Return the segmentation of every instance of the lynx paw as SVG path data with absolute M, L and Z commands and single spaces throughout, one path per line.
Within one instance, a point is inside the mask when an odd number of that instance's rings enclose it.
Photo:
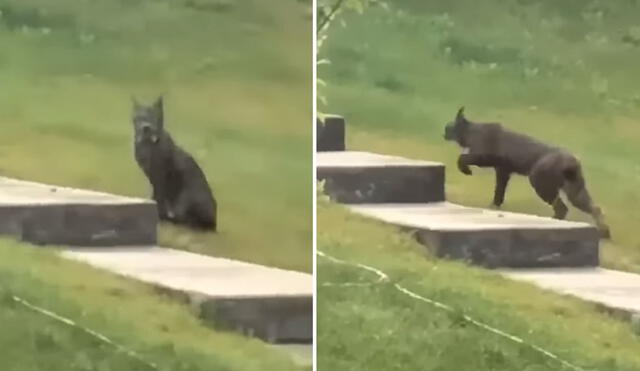
M 611 234 L 610 230 L 608 226 L 604 224 L 602 224 L 598 226 L 598 228 L 601 239 L 611 240 Z
M 600 238 L 610 240 L 611 238 L 611 233 L 609 227 L 604 220 L 605 218 L 604 214 L 601 208 L 596 206 L 593 211 L 593 215 L 600 234 Z

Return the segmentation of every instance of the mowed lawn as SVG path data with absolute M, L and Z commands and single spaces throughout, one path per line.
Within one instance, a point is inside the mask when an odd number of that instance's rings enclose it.
M 322 111 L 344 115 L 348 123 L 347 141 L 350 149 L 375 151 L 443 162 L 447 167 L 447 198 L 466 205 L 487 207 L 492 199 L 495 174 L 489 170 L 476 170 L 471 178 L 460 174 L 454 164 L 461 149 L 443 140 L 444 125 L 453 119 L 458 108 L 465 105 L 468 119 L 479 121 L 498 121 L 509 127 L 570 150 L 582 160 L 589 189 L 606 214 L 613 233 L 613 240 L 602 244 L 602 255 L 605 266 L 640 272 L 640 235 L 635 233 L 640 217 L 640 173 L 640 76 L 637 72 L 637 63 L 640 59 L 640 27 L 635 16 L 640 9 L 638 2 L 524 1 L 490 1 L 399 0 L 390 4 L 389 10 L 370 8 L 363 16 L 346 14 L 346 28 L 334 23 L 319 55 L 332 63 L 319 66 L 319 75 L 327 83 L 318 92 L 328 102 L 320 107 Z M 526 178 L 514 177 L 506 194 L 505 210 L 551 216 L 553 211 L 535 195 Z M 590 221 L 589 217 L 572 208 L 569 219 Z
M 582 159 L 590 192 L 606 212 L 614 240 L 600 245 L 605 266 L 640 272 L 640 236 L 634 233 L 640 221 L 640 152 L 637 145 L 640 141 L 640 76 L 636 72 L 640 56 L 637 2 L 522 0 L 496 1 L 399 0 L 388 3 L 388 9 L 370 7 L 363 15 L 347 14 L 330 28 L 319 55 L 331 63 L 319 65 L 319 75 L 327 85 L 319 85 L 320 111 L 344 115 L 347 120 L 347 148 L 444 162 L 447 167 L 447 199 L 466 205 L 487 207 L 493 196 L 494 172 L 475 170 L 473 177 L 462 176 L 454 166 L 460 149 L 443 141 L 444 125 L 453 119 L 458 108 L 465 105 L 468 118 L 478 121 L 496 121 L 572 151 Z M 321 199 L 318 204 L 318 250 L 355 265 L 344 265 L 318 255 L 318 369 L 381 370 L 514 370 L 576 370 L 561 360 L 584 370 L 640 370 L 638 328 L 599 311 L 594 305 L 503 278 L 495 273 L 455 262 L 435 259 L 420 245 L 396 228 L 356 216 L 341 207 Z M 536 197 L 525 178 L 513 178 L 503 209 L 549 216 L 552 210 Z M 464 320 L 466 315 L 521 339 L 522 343 L 489 332 Z M 454 309 L 450 312 L 397 291 L 396 283 L 423 297 L 441 302 Z M 389 275 L 389 281 L 377 282 L 378 276 L 356 264 L 366 264 Z M 591 220 L 573 209 L 568 217 L 575 220 Z M 561 358 L 552 359 L 532 347 L 539 347 Z
M 493 272 L 425 256 L 424 248 L 407 235 L 401 234 L 395 228 L 356 216 L 341 207 L 322 201 L 318 207 L 318 250 L 352 264 L 364 264 L 388 274 L 389 281 L 379 283 L 376 274 L 356 266 L 335 263 L 328 259 L 318 256 L 318 349 L 318 370 L 388 371 L 393 370 L 454 371 L 463 370 L 486 371 L 543 371 L 574 370 L 532 348 L 536 346 L 583 370 L 630 371 L 640 369 L 639 334 L 628 322 L 617 320 L 597 310 L 595 306 L 575 299 L 543 291 L 530 285 L 509 280 Z M 465 315 L 521 339 L 524 343 L 516 342 L 471 324 L 463 319 Z M 449 305 L 454 311 L 447 311 L 404 294 L 396 289 L 396 283 L 418 295 Z
M 312 153 L 312 96 L 311 89 L 312 29 L 309 2 L 292 0 L 262 1 L 181 0 L 91 1 L 6 0 L 0 3 L 0 124 L 3 128 L 0 138 L 0 175 L 142 197 L 150 196 L 150 186 L 133 159 L 133 137 L 131 121 L 131 96 L 147 102 L 165 93 L 166 127 L 177 142 L 191 153 L 203 167 L 219 203 L 219 234 L 200 234 L 165 225 L 161 229 L 162 245 L 310 272 L 312 257 Z

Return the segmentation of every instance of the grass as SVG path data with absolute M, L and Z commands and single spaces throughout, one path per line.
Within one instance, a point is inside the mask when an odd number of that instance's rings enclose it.
M 194 155 L 205 171 L 219 203 L 219 234 L 200 234 L 165 225 L 161 229 L 161 244 L 213 255 L 229 257 L 303 271 L 311 271 L 312 220 L 311 133 L 312 112 L 311 89 L 311 21 L 308 12 L 311 5 L 304 1 L 284 0 L 266 3 L 255 0 L 143 0 L 129 1 L 101 0 L 81 3 L 71 0 L 7 0 L 0 4 L 0 79 L 0 123 L 4 129 L 0 142 L 0 171 L 6 176 L 143 197 L 151 195 L 148 183 L 133 159 L 132 127 L 130 119 L 132 94 L 147 101 L 165 92 L 166 126 L 178 143 Z
M 101 333 L 128 349 L 135 351 L 147 362 L 156 364 L 159 370 L 175 371 L 218 370 L 298 370 L 285 353 L 271 349 L 262 342 L 206 328 L 183 306 L 168 298 L 158 295 L 151 287 L 98 271 L 83 264 L 64 260 L 50 250 L 33 248 L 3 239 L 0 243 L 0 339 L 0 355 L 3 370 L 11 371 L 62 370 L 66 371 L 151 370 L 149 366 L 75 328 L 28 309 L 10 299 L 14 295 L 53 312 L 71 319 L 80 325 Z
M 640 220 L 640 210 L 632 206 L 640 202 L 640 168 L 637 161 L 640 129 L 635 118 L 640 114 L 640 80 L 634 64 L 640 59 L 637 14 L 640 2 L 492 0 L 477 2 L 466 0 L 399 0 L 388 3 L 389 9 L 370 7 L 363 15 L 347 14 L 330 28 L 319 55 L 331 62 L 319 67 L 319 75 L 327 85 L 320 86 L 321 111 L 344 115 L 348 121 L 347 148 L 440 161 L 447 165 L 447 199 L 471 206 L 488 206 L 492 198 L 494 173 L 476 170 L 471 178 L 458 173 L 454 164 L 460 149 L 443 141 L 444 125 L 453 119 L 458 108 L 465 105 L 468 118 L 478 121 L 500 121 L 509 127 L 570 149 L 582 159 L 590 191 L 606 212 L 615 239 L 601 245 L 605 266 L 640 272 L 640 238 L 635 231 Z M 395 228 L 353 215 L 341 207 L 322 200 L 318 204 L 318 249 L 338 258 L 375 267 L 388 274 L 391 282 L 372 284 L 377 278 L 371 272 L 318 257 L 318 368 L 360 370 L 570 370 L 524 345 L 496 336 L 462 320 L 464 314 L 537 345 L 586 370 L 640 370 L 639 333 L 629 323 L 615 319 L 589 303 L 504 278 L 493 272 L 433 257 L 412 239 Z M 549 216 L 552 210 L 537 199 L 525 178 L 513 178 L 503 209 Z M 449 312 L 399 293 L 395 282 L 420 295 L 447 304 L 455 310 Z M 588 217 L 572 210 L 570 219 L 589 221 Z
M 447 196 L 452 201 L 474 206 L 488 206 L 492 198 L 494 178 L 492 171 L 476 171 L 472 177 L 462 176 L 454 165 L 460 149 L 442 139 L 445 124 L 453 119 L 458 108 L 465 105 L 468 118 L 477 121 L 499 121 L 509 127 L 571 150 L 582 160 L 591 193 L 604 210 L 613 233 L 613 241 L 601 244 L 604 266 L 640 272 L 640 236 L 634 230 L 640 222 L 640 209 L 632 207 L 640 202 L 640 166 L 637 161 L 640 130 L 637 119 L 640 111 L 640 76 L 636 72 L 636 63 L 640 58 L 640 48 L 636 41 L 640 25 L 634 16 L 640 8 L 639 1 L 568 1 L 488 0 L 481 3 L 464 0 L 399 0 L 390 3 L 390 9 L 371 8 L 363 15 L 345 15 L 346 27 L 333 25 L 319 55 L 332 63 L 319 68 L 320 77 L 328 84 L 319 91 L 327 102 L 321 111 L 343 114 L 348 122 L 348 144 L 349 149 L 374 151 L 444 162 L 447 167 Z M 506 195 L 505 210 L 550 216 L 552 210 L 536 197 L 525 178 L 513 178 Z M 574 209 L 569 216 L 573 220 L 591 220 Z
M 340 207 L 321 200 L 318 206 L 318 249 L 335 257 L 354 263 L 362 263 L 379 269 L 389 275 L 391 282 L 371 285 L 377 278 L 373 273 L 351 266 L 337 264 L 318 256 L 318 370 L 449 370 L 472 369 L 476 371 L 569 370 L 558 362 L 543 356 L 528 346 L 510 341 L 464 322 L 462 316 L 467 315 L 521 338 L 528 344 L 539 346 L 586 370 L 628 371 L 640 369 L 640 356 L 637 351 L 640 339 L 627 322 L 619 321 L 599 312 L 594 306 L 575 299 L 543 291 L 530 285 L 505 279 L 496 273 L 426 256 L 423 248 L 407 235 L 399 234 L 396 229 L 352 214 Z M 393 287 L 396 282 L 424 297 L 437 300 L 453 307 L 454 312 L 447 312 L 404 295 Z M 339 286 L 345 283 L 355 283 L 359 285 Z

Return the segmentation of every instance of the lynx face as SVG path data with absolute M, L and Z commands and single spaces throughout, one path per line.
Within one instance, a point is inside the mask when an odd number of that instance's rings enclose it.
M 466 134 L 469 124 L 464 115 L 464 108 L 460 108 L 454 120 L 454 121 L 447 123 L 445 127 L 444 139 L 448 141 L 455 141 L 459 143 L 463 143 L 463 139 Z
M 135 142 L 139 144 L 142 143 L 157 143 L 163 134 L 163 107 L 162 96 L 156 102 L 149 106 L 142 105 L 134 100 L 133 119 Z

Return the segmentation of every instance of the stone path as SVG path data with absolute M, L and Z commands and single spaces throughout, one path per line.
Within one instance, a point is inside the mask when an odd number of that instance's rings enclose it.
M 348 151 L 336 151 L 335 148 L 345 148 L 345 121 L 332 116 L 330 137 L 318 138 L 317 179 L 324 181 L 324 192 L 335 201 L 345 203 L 353 212 L 397 226 L 414 234 L 417 240 L 440 257 L 458 259 L 492 268 L 499 268 L 501 273 L 513 279 L 526 281 L 561 294 L 568 294 L 624 314 L 640 315 L 640 275 L 599 268 L 599 236 L 596 228 L 592 225 L 529 215 L 461 206 L 445 201 L 445 177 L 444 166 L 440 164 L 366 152 Z
M 294 362 L 300 366 L 312 368 L 313 364 L 313 346 L 305 344 L 285 344 L 283 345 L 274 345 L 275 348 L 288 353 L 292 357 Z
M 366 152 L 341 151 L 337 152 L 322 152 L 317 154 L 317 179 L 325 181 L 324 189 L 336 202 L 349 203 L 411 203 L 444 201 L 444 165 L 437 163 L 405 159 L 400 157 L 383 155 Z
M 192 304 L 198 306 L 205 319 L 224 323 L 231 329 L 272 342 L 310 342 L 312 338 L 312 311 L 313 279 L 311 275 L 298 272 L 284 270 L 222 258 L 217 258 L 176 250 L 158 247 L 139 247 L 137 248 L 72 248 L 61 253 L 66 257 L 168 290 L 180 293 Z
M 436 202 L 423 204 L 370 204 L 349 206 L 354 212 L 414 231 L 417 239 L 434 252 L 436 256 L 462 260 L 488 267 L 596 266 L 598 262 L 598 232 L 588 224 L 563 221 L 528 215 L 466 207 L 446 202 Z
M 154 203 L 146 200 L 118 196 L 97 192 L 48 185 L 0 177 L 0 234 L 11 236 L 24 241 L 36 244 L 76 245 L 93 246 L 151 245 L 156 243 L 157 214 Z
M 549 269 L 535 269 L 501 270 L 504 275 L 513 279 L 532 283 L 540 287 L 561 293 L 575 296 L 590 302 L 598 304 L 608 309 L 629 314 L 640 314 L 640 275 L 624 272 L 594 267 L 593 268 Z
M 221 258 L 215 258 L 156 246 L 158 221 L 155 203 L 146 200 L 5 178 L 0 178 L 0 234 L 11 236 L 26 242 L 42 245 L 70 246 L 61 252 L 64 257 L 84 262 L 120 275 L 148 283 L 162 291 L 170 293 L 196 307 L 205 321 L 215 319 L 216 327 L 235 331 L 270 342 L 286 345 L 276 347 L 290 353 L 297 363 L 310 365 L 313 333 L 313 277 L 308 274 L 278 269 Z

